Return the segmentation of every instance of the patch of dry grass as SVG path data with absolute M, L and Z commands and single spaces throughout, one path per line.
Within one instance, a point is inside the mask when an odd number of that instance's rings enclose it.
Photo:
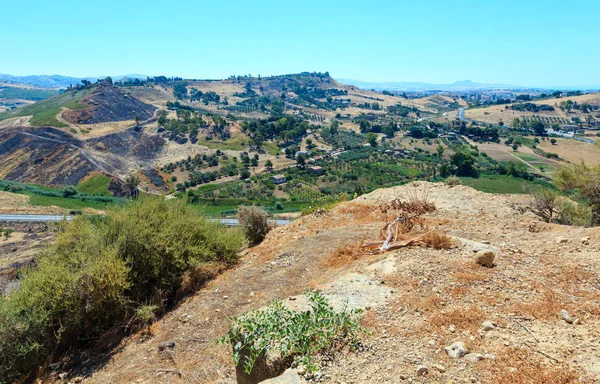
M 579 375 L 565 366 L 546 366 L 535 360 L 535 353 L 529 349 L 517 347 L 512 347 L 495 353 L 496 357 L 496 362 L 484 361 L 478 364 L 476 368 L 480 375 L 481 382 L 502 384 L 507 383 L 536 384 L 561 384 L 580 383 Z
M 454 308 L 434 313 L 429 317 L 429 325 L 439 331 L 444 327 L 448 327 L 453 324 L 458 329 L 464 330 L 468 329 L 474 332 L 478 330 L 481 325 L 486 318 L 486 314 L 477 304 L 469 307 Z

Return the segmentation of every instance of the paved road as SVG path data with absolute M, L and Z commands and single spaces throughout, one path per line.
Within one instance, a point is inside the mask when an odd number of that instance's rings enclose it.
M 60 221 L 65 218 L 68 220 L 72 220 L 71 216 L 53 215 L 21 215 L 15 214 L 17 215 L 0 215 L 0 221 L 16 221 L 39 222 L 43 222 Z
M 72 220 L 72 216 L 50 215 L 0 215 L 0 221 L 15 221 L 38 222 L 51 222 L 60 221 L 66 218 L 66 220 Z M 224 218 L 222 219 L 211 219 L 211 221 L 217 221 L 228 226 L 235 226 L 239 225 L 239 221 L 234 218 Z M 290 223 L 292 220 L 283 220 L 272 220 L 269 222 L 274 223 L 278 226 L 282 226 Z

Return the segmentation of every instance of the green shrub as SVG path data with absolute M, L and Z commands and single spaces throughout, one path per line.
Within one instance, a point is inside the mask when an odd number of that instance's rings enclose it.
M 252 245 L 256 245 L 263 241 L 263 240 L 271 228 L 268 222 L 268 213 L 261 209 L 254 206 L 251 207 L 243 206 L 238 207 L 238 220 L 240 225 L 243 229 L 246 236 Z
M 98 339 L 110 328 L 123 326 L 134 317 L 144 324 L 151 319 L 157 308 L 163 308 L 165 303 L 174 296 L 187 272 L 203 264 L 229 264 L 237 260 L 237 253 L 243 244 L 243 236 L 239 230 L 227 230 L 221 225 L 207 220 L 196 210 L 182 201 L 148 197 L 111 208 L 106 217 L 78 216 L 70 223 L 63 223 L 54 243 L 39 255 L 37 267 L 26 269 L 19 283 L 19 288 L 0 300 L 0 382 L 10 382 L 27 371 L 32 372 L 45 361 L 51 352 L 61 352 L 74 345 Z
M 309 370 L 313 372 L 319 370 L 313 360 L 314 355 L 328 352 L 337 347 L 341 347 L 349 343 L 352 349 L 359 343 L 359 334 L 365 330 L 359 325 L 358 316 L 362 310 L 348 310 L 344 307 L 341 312 L 336 312 L 324 296 L 316 292 L 307 292 L 306 296 L 310 307 L 309 311 L 296 312 L 285 308 L 281 301 L 273 301 L 265 310 L 256 310 L 232 320 L 227 333 L 219 342 L 232 345 L 233 351 L 233 358 L 236 366 L 243 366 L 245 373 L 250 374 L 257 359 L 266 352 L 275 350 L 282 360 L 293 358 Z
M 450 176 L 445 180 L 445 184 L 449 186 L 456 186 L 461 184 L 461 179 L 456 176 Z

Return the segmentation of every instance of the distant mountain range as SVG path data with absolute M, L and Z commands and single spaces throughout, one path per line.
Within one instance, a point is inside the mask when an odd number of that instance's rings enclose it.
M 344 84 L 357 86 L 362 89 L 374 89 L 380 91 L 386 90 L 389 91 L 431 91 L 435 90 L 448 91 L 458 91 L 484 89 L 523 89 L 528 87 L 502 84 L 493 84 L 479 83 L 468 80 L 458 81 L 451 84 L 434 84 L 418 82 L 368 82 L 349 79 L 335 79 Z
M 94 82 L 99 79 L 105 78 L 106 76 L 80 78 L 58 75 L 38 75 L 16 76 L 5 74 L 0 74 L 0 82 L 20 84 L 24 84 L 44 88 L 66 88 L 70 86 L 79 83 L 83 80 Z M 128 74 L 130 75 L 116 76 L 110 76 L 115 80 L 119 80 L 125 78 L 132 79 L 137 78 L 142 79 L 146 79 L 147 76 L 138 74 Z

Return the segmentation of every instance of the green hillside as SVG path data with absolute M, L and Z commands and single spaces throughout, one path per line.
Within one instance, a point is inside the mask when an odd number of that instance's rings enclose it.
M 57 120 L 56 115 L 60 112 L 62 107 L 73 109 L 83 109 L 87 107 L 78 102 L 92 90 L 85 90 L 74 90 L 65 92 L 52 98 L 40 101 L 33 104 L 18 108 L 12 111 L 0 113 L 0 120 L 4 120 L 9 118 L 21 116 L 33 116 L 30 121 L 31 126 L 41 126 L 66 127 L 67 125 Z

